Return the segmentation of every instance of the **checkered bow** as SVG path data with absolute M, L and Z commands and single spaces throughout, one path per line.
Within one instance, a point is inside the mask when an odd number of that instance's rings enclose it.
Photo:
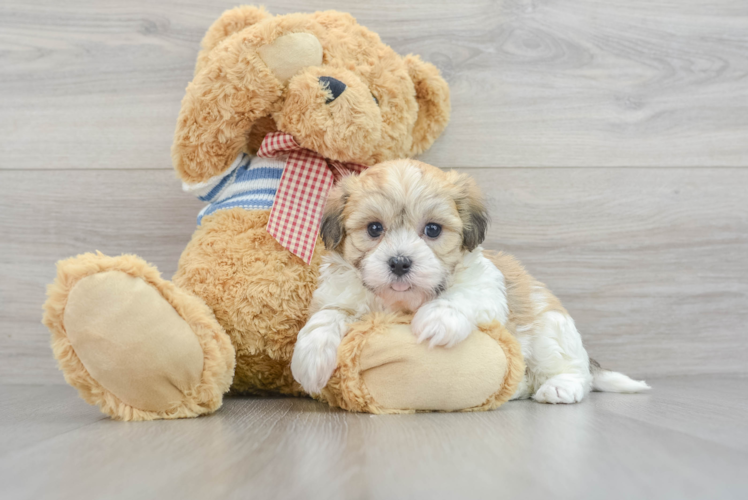
M 282 132 L 276 132 L 266 135 L 257 154 L 259 157 L 268 158 L 288 154 L 286 162 L 267 225 L 267 231 L 285 248 L 310 264 L 318 236 L 324 206 L 331 188 L 342 176 L 352 173 L 359 173 L 368 167 L 359 164 L 338 162 L 326 159 L 314 151 L 300 147 L 292 135 Z

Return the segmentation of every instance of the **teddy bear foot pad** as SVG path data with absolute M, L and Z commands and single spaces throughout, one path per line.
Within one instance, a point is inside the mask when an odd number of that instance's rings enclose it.
M 90 404 L 98 404 L 107 415 L 124 420 L 142 420 L 195 416 L 217 410 L 233 375 L 234 353 L 228 337 L 201 300 L 160 278 L 157 270 L 132 255 L 112 258 L 99 254 L 85 254 L 59 264 L 57 281 L 50 287 L 44 323 L 53 331 L 53 348 L 66 378 Z

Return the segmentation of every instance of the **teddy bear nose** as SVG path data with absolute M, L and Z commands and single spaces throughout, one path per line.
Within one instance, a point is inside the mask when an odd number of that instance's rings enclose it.
M 332 77 L 324 76 L 319 77 L 319 81 L 323 88 L 323 89 L 327 89 L 331 92 L 331 97 L 327 97 L 326 104 L 330 103 L 336 99 L 344 92 L 346 88 L 346 84 Z

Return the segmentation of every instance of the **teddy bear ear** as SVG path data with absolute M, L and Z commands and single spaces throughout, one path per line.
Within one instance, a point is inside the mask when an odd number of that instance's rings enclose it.
M 447 83 L 441 76 L 438 69 L 432 64 L 422 61 L 419 56 L 410 54 L 404 58 L 410 76 L 414 84 L 418 106 L 418 115 L 413 131 L 413 141 L 410 156 L 419 154 L 428 149 L 445 128 L 449 120 L 451 107 L 450 102 L 449 88 Z
M 255 24 L 272 15 L 263 7 L 245 6 L 242 6 L 224 11 L 220 17 L 213 23 L 207 31 L 201 42 L 201 51 L 199 52 L 195 71 L 196 76 L 207 63 L 211 52 L 222 41 L 231 35 L 247 27 Z

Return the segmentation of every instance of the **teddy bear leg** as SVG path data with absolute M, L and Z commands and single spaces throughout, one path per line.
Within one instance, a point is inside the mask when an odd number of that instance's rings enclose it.
M 204 217 L 181 256 L 178 269 L 172 280 L 182 289 L 189 291 L 200 297 L 211 309 L 231 340 L 236 350 L 236 369 L 232 387 L 232 394 L 253 394 L 276 393 L 292 395 L 304 395 L 302 387 L 292 379 L 290 364 L 297 335 L 307 320 L 309 305 L 316 285 L 322 250 L 321 242 L 316 248 L 312 265 L 308 265 L 280 245 L 266 230 L 270 210 L 247 210 L 240 207 L 218 211 Z
M 125 255 L 114 258 L 99 253 L 81 255 L 58 263 L 58 273 L 55 282 L 49 286 L 43 323 L 51 330 L 53 351 L 68 383 L 76 388 L 85 401 L 99 406 L 104 413 L 121 420 L 146 420 L 191 417 L 213 412 L 220 406 L 233 377 L 235 358 L 230 340 L 205 303 L 197 297 L 162 279 L 158 271 L 137 256 Z
M 519 344 L 504 327 L 496 323 L 480 327 L 462 342 L 451 348 L 429 348 L 426 343 L 418 344 L 406 321 L 396 321 L 385 315 L 375 315 L 352 326 L 338 349 L 338 368 L 320 397 L 333 405 L 352 411 L 375 413 L 411 413 L 417 411 L 481 411 L 494 409 L 510 399 L 523 376 L 525 368 Z

